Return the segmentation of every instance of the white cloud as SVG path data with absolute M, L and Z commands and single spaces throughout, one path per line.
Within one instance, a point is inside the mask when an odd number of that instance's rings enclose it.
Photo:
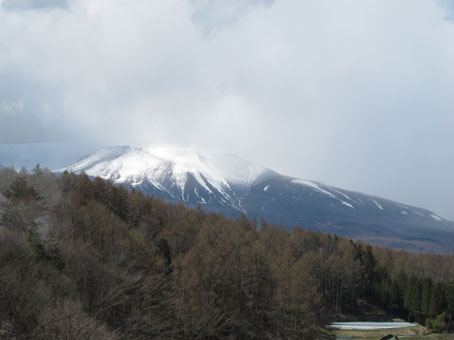
M 11 10 L 4 0 L 0 9 L 0 75 L 8 74 L 0 79 L 0 103 L 23 103 L 21 118 L 7 120 L 0 112 L 1 123 L 17 133 L 3 135 L 2 142 L 28 140 L 33 131 L 39 131 L 33 139 L 60 140 L 62 136 L 78 141 L 92 140 L 94 144 L 127 144 L 144 145 L 166 142 L 238 153 L 289 174 L 321 180 L 337 185 L 377 194 L 434 209 L 446 217 L 452 211 L 454 158 L 451 148 L 454 143 L 454 103 L 452 96 L 454 89 L 454 27 L 447 3 L 418 0 L 328 0 L 306 1 L 297 0 L 255 1 L 175 0 L 71 0 L 65 10 Z

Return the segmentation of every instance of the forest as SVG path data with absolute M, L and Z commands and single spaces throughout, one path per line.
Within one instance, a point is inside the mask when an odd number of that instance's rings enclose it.
M 127 190 L 102 179 L 67 173 L 58 175 L 37 166 L 31 171 L 6 168 L 0 171 L 0 339 L 44 339 L 49 340 L 72 339 L 297 339 L 316 339 L 326 336 L 325 326 L 334 320 L 347 320 L 370 314 L 381 314 L 421 323 L 435 332 L 454 331 L 454 256 L 395 251 L 332 235 L 294 227 L 289 231 L 261 220 L 249 220 L 244 216 L 233 221 L 218 214 L 205 212 L 202 207 L 190 210 L 181 204 L 169 204 L 134 190 Z

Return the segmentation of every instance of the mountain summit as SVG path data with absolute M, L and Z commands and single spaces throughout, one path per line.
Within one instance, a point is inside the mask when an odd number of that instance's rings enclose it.
M 231 154 L 215 155 L 202 154 L 189 149 L 169 148 L 138 148 L 127 146 L 103 147 L 97 152 L 56 171 L 84 172 L 91 177 L 98 176 L 124 186 L 141 190 L 146 193 L 171 202 L 182 202 L 191 207 L 201 205 L 205 210 L 219 212 L 230 217 L 236 217 L 243 213 L 250 217 L 263 218 L 269 222 L 280 223 L 287 228 L 297 225 L 306 228 L 330 232 L 391 247 L 430 252 L 452 252 L 454 248 L 454 223 L 444 219 L 430 211 L 414 207 L 369 195 L 328 186 L 319 182 L 286 176 Z
M 129 187 L 134 187 L 148 193 L 168 200 L 181 201 L 191 206 L 199 204 L 219 205 L 229 210 L 247 213 L 241 205 L 241 199 L 238 195 L 239 192 L 247 190 L 258 179 L 275 173 L 270 170 L 231 154 L 217 155 L 203 155 L 189 149 L 169 148 L 160 148 L 146 149 L 127 146 L 103 147 L 96 153 L 58 170 L 58 172 L 66 171 L 79 173 L 83 171 L 89 176 L 94 177 L 98 176 Z

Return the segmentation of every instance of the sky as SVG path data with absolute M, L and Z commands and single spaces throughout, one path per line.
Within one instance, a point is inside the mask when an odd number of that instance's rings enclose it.
M 103 145 L 121 145 L 146 146 L 158 144 L 181 146 L 217 153 L 231 152 L 286 174 L 383 197 L 432 210 L 445 218 L 454 219 L 454 0 L 80 0 L 0 0 L 0 164 L 29 167 L 36 163 L 54 168 L 93 152 Z

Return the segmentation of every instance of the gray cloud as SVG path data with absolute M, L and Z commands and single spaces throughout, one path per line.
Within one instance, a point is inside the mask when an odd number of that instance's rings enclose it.
M 0 76 L 0 116 L 0 131 L 2 142 L 23 142 L 32 140 L 51 141 L 65 140 L 95 147 L 105 144 L 130 144 L 140 146 L 158 143 L 169 143 L 222 152 L 233 152 L 287 174 L 323 181 L 330 184 L 378 195 L 431 209 L 440 214 L 454 219 L 452 204 L 454 200 L 454 155 L 452 151 L 454 120 L 454 70 L 451 65 L 454 58 L 454 27 L 448 1 L 402 0 L 395 1 L 325 0 L 186 1 L 180 0 L 158 1 L 143 0 L 119 1 L 72 0 L 66 11 L 10 11 L 0 6 Z
M 0 72 L 0 143 L 46 142 L 51 141 L 63 140 L 67 138 L 67 133 L 65 124 L 62 120 L 63 107 L 60 101 L 62 95 L 60 87 L 50 84 L 42 83 L 37 79 L 33 79 L 18 69 L 10 68 Z
M 201 26 L 206 33 L 209 33 L 217 29 L 222 29 L 227 26 L 231 25 L 242 19 L 252 10 L 263 7 L 269 7 L 275 0 L 251 0 L 247 1 L 241 0 L 191 0 L 194 7 L 194 11 L 192 17 L 194 23 Z
M 2 4 L 3 8 L 10 10 L 37 10 L 58 9 L 67 9 L 69 5 L 68 0 L 5 0 Z
M 438 0 L 438 3 L 444 8 L 445 12 L 445 19 L 454 22 L 454 0 Z

